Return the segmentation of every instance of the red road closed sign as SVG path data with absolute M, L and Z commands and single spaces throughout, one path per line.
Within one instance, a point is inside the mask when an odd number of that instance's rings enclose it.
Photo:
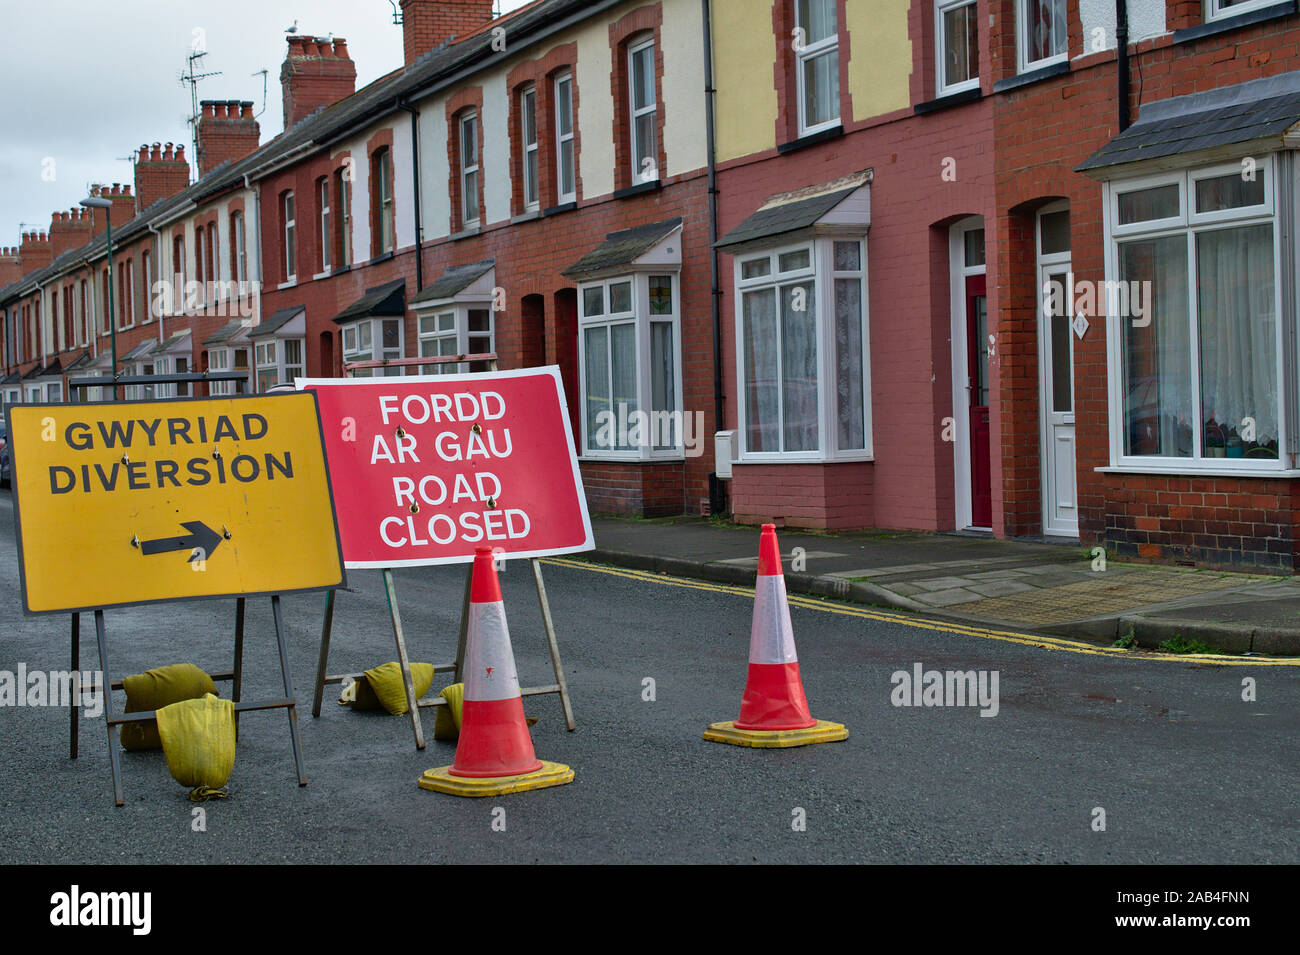
M 509 557 L 538 557 L 593 549 L 592 531 L 557 367 L 477 374 L 355 379 L 297 379 L 296 387 L 317 393 L 346 567 L 378 568 L 472 561 L 477 546 L 488 545 Z

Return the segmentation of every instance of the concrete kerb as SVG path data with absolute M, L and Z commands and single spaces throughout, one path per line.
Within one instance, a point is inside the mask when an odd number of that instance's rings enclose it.
M 1112 644 L 1132 626 L 1135 642 L 1143 648 L 1158 649 L 1162 643 L 1175 637 L 1200 642 L 1224 652 L 1281 655 L 1300 655 L 1300 630 L 1223 624 L 1208 624 L 1127 614 L 1101 616 L 1032 628 L 1046 634 L 1077 638 L 1105 645 Z M 1003 628 L 1018 626 L 1012 622 L 996 620 L 925 605 L 867 582 L 853 582 L 841 577 L 786 572 L 787 591 L 918 613 L 934 619 Z M 694 560 L 599 548 L 581 555 L 582 559 L 621 567 L 738 586 L 753 587 L 755 570 L 725 563 Z
M 755 578 L 755 569 L 719 562 L 700 561 L 599 548 L 581 555 L 583 559 L 622 567 L 739 586 L 753 587 Z M 853 582 L 841 577 L 790 572 L 784 574 L 788 592 L 815 595 L 914 612 L 930 613 L 934 609 L 867 582 Z

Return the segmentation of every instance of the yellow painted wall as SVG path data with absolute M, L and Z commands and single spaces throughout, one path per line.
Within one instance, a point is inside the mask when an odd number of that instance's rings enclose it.
M 773 77 L 776 50 L 770 5 L 749 0 L 724 0 L 712 4 L 712 38 L 714 47 L 715 117 L 717 160 L 722 162 L 775 147 L 775 126 L 777 115 L 777 100 Z
M 908 34 L 908 4 L 892 0 L 851 0 L 846 6 L 846 27 L 848 31 L 851 57 L 848 69 L 848 82 L 855 120 L 863 120 L 908 107 L 910 103 L 909 81 L 913 63 L 912 47 Z

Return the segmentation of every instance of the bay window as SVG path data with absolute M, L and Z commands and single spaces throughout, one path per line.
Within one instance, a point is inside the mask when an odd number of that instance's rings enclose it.
M 735 257 L 737 315 L 738 373 L 741 384 L 740 421 L 743 461 L 866 459 L 871 453 L 865 248 L 859 238 L 818 238 L 799 244 Z
M 1111 384 L 1112 463 L 1118 466 L 1274 470 L 1283 466 L 1289 441 L 1283 385 L 1294 362 L 1284 360 L 1279 273 L 1280 242 L 1274 197 L 1277 161 L 1263 158 L 1246 169 L 1236 164 L 1108 184 L 1107 210 L 1114 282 L 1108 283 L 1106 307 Z
M 806 135 L 838 124 L 840 116 L 839 69 L 836 0 L 795 0 L 795 18 L 799 41 L 795 48 L 797 60 L 797 83 L 800 135 Z
M 399 318 L 369 318 L 347 324 L 342 325 L 343 359 L 345 364 L 357 362 L 404 358 L 404 342 L 403 320 Z M 399 376 L 403 372 L 400 366 L 380 369 L 359 369 L 352 372 L 352 377 Z
M 678 458 L 683 457 L 680 354 L 679 287 L 677 274 L 638 273 L 582 284 L 579 289 L 579 334 L 582 406 L 582 445 L 584 457 L 617 459 Z
M 977 6 L 975 0 L 936 0 L 937 79 L 938 95 L 945 95 L 979 87 L 979 59 Z
M 304 376 L 303 347 L 303 339 L 299 338 L 272 339 L 255 344 L 255 356 L 257 387 L 258 393 L 265 393 L 278 384 L 292 384 L 295 378 Z
M 446 305 L 419 316 L 419 357 L 446 357 L 460 355 L 487 354 L 495 351 L 493 314 L 489 306 L 485 304 L 480 307 L 461 305 Z M 464 371 L 481 372 L 489 370 L 487 361 L 467 362 L 467 367 L 452 363 L 421 366 L 421 374 L 452 374 Z

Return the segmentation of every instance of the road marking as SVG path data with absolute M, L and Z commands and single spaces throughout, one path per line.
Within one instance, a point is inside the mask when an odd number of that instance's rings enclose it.
M 1187 664 L 1202 663 L 1230 666 L 1267 666 L 1300 667 L 1300 659 L 1255 656 L 1247 657 L 1219 654 L 1169 654 L 1100 646 L 1062 638 L 986 628 L 956 622 L 934 621 L 878 609 L 833 603 L 828 600 L 800 595 L 789 595 L 789 603 L 800 608 L 936 631 L 1013 643 L 1044 649 L 1089 655 L 1117 657 L 1129 660 L 1154 660 Z M 754 588 L 719 584 L 565 558 L 544 558 L 543 563 L 617 576 L 648 583 L 754 598 Z

